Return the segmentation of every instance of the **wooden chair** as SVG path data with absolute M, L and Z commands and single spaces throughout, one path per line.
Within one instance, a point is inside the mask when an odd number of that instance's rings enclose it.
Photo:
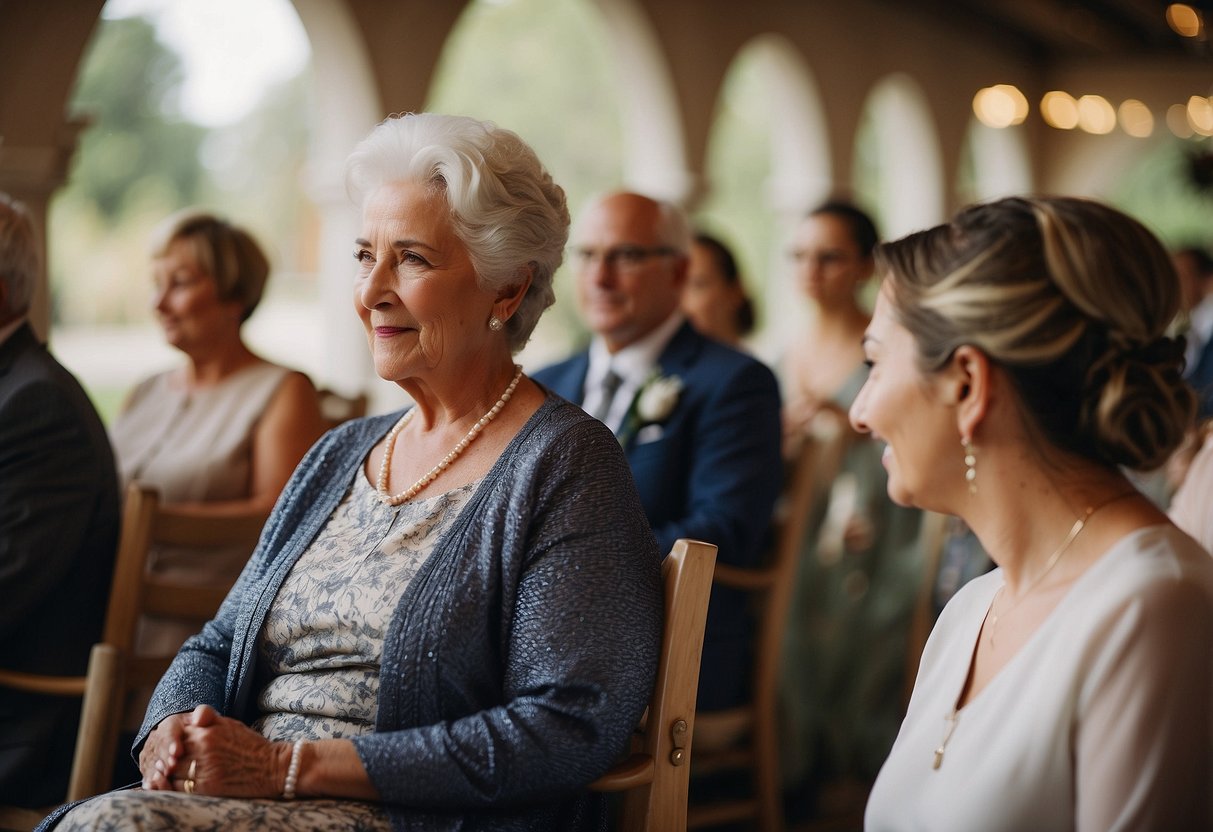
M 136 629 L 140 616 L 149 614 L 201 624 L 216 611 L 228 589 L 182 586 L 149 573 L 148 554 L 151 545 L 205 547 L 241 545 L 253 550 L 267 515 L 261 514 L 235 518 L 197 518 L 160 504 L 155 490 L 133 482 L 127 489 L 102 641 L 92 648 L 86 676 L 74 677 L 39 675 L 0 670 L 0 685 L 47 695 L 82 697 L 81 717 L 66 800 L 76 800 L 106 791 L 110 787 L 125 693 L 155 685 L 172 658 L 136 656 L 134 650 Z M 0 809 L 0 829 L 32 829 L 45 813 L 6 807 Z
M 93 646 L 85 676 L 62 676 L 25 673 L 0 669 L 0 686 L 48 696 L 82 697 L 81 716 L 66 800 L 73 801 L 102 792 L 99 765 L 106 751 L 104 728 L 115 706 L 120 672 L 120 654 L 112 645 L 100 643 Z M 42 811 L 10 806 L 0 806 L 0 830 L 33 830 L 52 807 Z
M 334 390 L 326 388 L 320 388 L 317 392 L 321 414 L 330 429 L 348 420 L 363 417 L 367 414 L 369 400 L 367 393 L 360 393 L 354 396 L 346 396 Z
M 227 592 L 227 588 L 186 586 L 155 575 L 148 571 L 148 552 L 153 545 L 206 548 L 239 545 L 254 549 L 267 516 L 263 513 L 233 518 L 199 518 L 160 504 L 156 490 L 133 482 L 126 490 L 118 549 L 102 641 L 92 648 L 87 677 L 50 677 L 0 671 L 0 684 L 49 695 L 82 696 L 82 713 L 67 800 L 81 799 L 110 789 L 126 693 L 154 686 L 173 657 L 135 655 L 135 635 L 140 616 L 150 615 L 202 624 L 214 614 Z M 0 829 L 32 829 L 45 813 L 0 807 Z
M 139 655 L 134 648 L 139 618 L 148 615 L 202 626 L 217 610 L 231 587 L 189 585 L 152 573 L 148 567 L 148 553 L 154 546 L 205 548 L 240 546 L 253 551 L 269 513 L 262 512 L 236 517 L 200 517 L 160 503 L 156 489 L 134 482 L 127 487 L 114 581 L 103 637 L 105 644 L 114 646 L 120 657 L 119 686 L 105 730 L 105 746 L 98 770 L 100 791 L 109 788 L 126 694 L 155 686 L 171 662 L 173 655 Z
M 854 433 L 844 423 L 829 417 L 816 422 L 814 431 L 806 435 L 789 473 L 775 517 L 775 543 L 765 568 L 740 568 L 725 564 L 716 565 L 715 580 L 718 584 L 755 593 L 759 614 L 750 701 L 738 707 L 698 714 L 694 776 L 729 770 L 750 770 L 753 786 L 751 795 L 690 805 L 687 828 L 696 829 L 755 819 L 762 830 L 777 832 L 784 827 L 778 733 L 778 694 L 784 633 L 800 554 L 808 524 L 827 497 Z
M 695 709 L 704 629 L 717 547 L 711 544 L 678 539 L 663 564 L 665 623 L 655 687 L 641 729 L 640 748 L 592 784 L 592 789 L 602 792 L 624 792 L 619 829 L 629 832 L 662 832 L 685 829 L 692 740 L 695 730 Z

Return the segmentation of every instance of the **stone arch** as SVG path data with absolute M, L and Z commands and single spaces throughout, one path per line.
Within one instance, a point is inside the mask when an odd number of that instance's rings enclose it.
M 961 202 L 990 200 L 1000 197 L 1034 191 L 1031 161 L 1023 127 L 994 128 L 983 125 L 974 117 L 965 135 L 962 162 L 970 173 L 967 192 L 957 194 Z
M 692 199 L 699 187 L 695 174 L 689 167 L 684 139 L 685 132 L 674 83 L 658 38 L 650 22 L 636 0 L 595 0 L 594 4 L 604 23 L 603 31 L 616 58 L 618 89 L 626 91 L 620 98 L 624 130 L 624 187 L 683 204 Z
M 346 193 L 343 180 L 344 159 L 358 142 L 382 116 L 379 89 L 366 43 L 347 5 L 327 0 L 291 0 L 311 43 L 314 96 L 310 116 L 311 148 L 302 186 L 315 205 L 318 218 L 318 257 L 320 302 L 325 324 L 319 337 L 325 340 L 322 384 L 348 396 L 360 393 L 375 376 L 360 323 L 351 313 L 348 281 L 350 241 L 357 236 L 358 217 Z
M 805 211 L 828 194 L 832 187 L 832 166 L 827 118 L 815 77 L 794 45 L 782 35 L 764 32 L 742 46 L 731 61 L 716 110 L 720 112 L 731 81 L 741 72 L 752 73 L 761 88 L 761 104 L 771 116 L 763 121 L 769 163 L 764 180 L 746 186 L 759 191 L 758 198 L 761 221 L 746 234 L 752 250 L 742 252 L 751 272 L 745 276 L 760 311 L 760 329 L 754 346 L 759 353 L 774 359 L 778 344 L 783 343 L 799 317 L 783 301 L 793 290 L 789 265 L 783 253 L 789 233 Z M 719 193 L 720 183 L 710 164 L 718 154 L 708 153 L 705 212 L 709 217 L 727 215 L 727 206 L 735 200 Z M 719 116 L 711 129 L 714 134 L 720 132 Z M 715 137 L 709 134 L 709 149 Z
M 875 189 L 867 197 L 875 202 L 871 207 L 881 217 L 883 235 L 891 239 L 942 221 L 948 208 L 947 189 L 940 138 L 926 94 L 913 78 L 903 73 L 892 73 L 873 85 L 865 103 L 865 111 L 868 117 L 871 158 L 867 160 L 875 170 Z

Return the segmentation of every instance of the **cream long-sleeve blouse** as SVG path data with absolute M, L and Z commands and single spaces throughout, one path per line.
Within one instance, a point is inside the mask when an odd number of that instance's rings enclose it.
M 1120 540 L 1076 581 L 1067 595 L 1013 659 L 959 714 L 939 768 L 932 768 L 935 749 L 943 742 L 948 717 L 964 683 L 978 634 L 1002 578 L 1000 569 L 969 582 L 945 609 L 926 646 L 908 712 L 892 750 L 877 779 L 866 812 L 865 827 L 872 832 L 903 830 L 1010 832 L 1025 830 L 1192 830 L 1213 828 L 1213 559 L 1170 524 L 1141 529 Z

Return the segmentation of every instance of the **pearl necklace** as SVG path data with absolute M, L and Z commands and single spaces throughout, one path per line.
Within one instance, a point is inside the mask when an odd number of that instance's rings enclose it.
M 377 496 L 385 505 L 398 506 L 410 500 L 425 488 L 455 461 L 498 414 L 510 399 L 522 376 L 522 365 L 515 365 L 516 372 L 502 396 L 485 415 L 480 418 L 454 448 L 437 464 L 408 489 L 395 495 L 390 495 L 387 489 L 390 477 L 391 459 L 397 437 L 417 411 L 416 407 L 409 410 L 392 428 L 386 436 L 384 453 L 376 485 Z

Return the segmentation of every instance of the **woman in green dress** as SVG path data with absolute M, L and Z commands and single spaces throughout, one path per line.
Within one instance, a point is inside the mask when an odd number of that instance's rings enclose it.
M 785 639 L 781 699 L 784 781 L 793 798 L 792 807 L 813 812 L 822 786 L 845 784 L 859 802 L 887 754 L 902 718 L 911 619 L 921 582 L 922 559 L 917 542 L 921 512 L 896 506 L 887 498 L 881 445 L 852 432 L 845 415 L 866 377 L 861 341 L 870 316 L 859 293 L 873 273 L 872 251 L 879 238 L 871 218 L 852 204 L 832 200 L 809 213 L 793 234 L 792 252 L 800 285 L 814 312 L 812 323 L 788 352 L 785 364 L 785 447 L 789 460 L 795 459 L 807 438 L 842 434 L 847 447 L 827 496 L 814 506 L 800 554 Z

